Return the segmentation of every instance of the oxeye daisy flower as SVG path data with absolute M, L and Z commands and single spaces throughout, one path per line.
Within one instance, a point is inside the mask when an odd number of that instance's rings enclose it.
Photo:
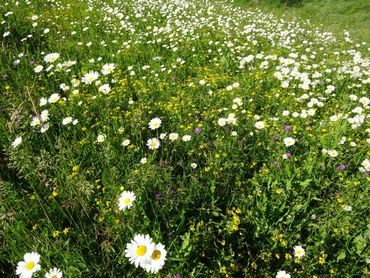
M 18 275 L 22 278 L 28 278 L 32 277 L 33 273 L 34 273 L 42 268 L 39 264 L 40 259 L 40 255 L 39 254 L 35 252 L 30 252 L 32 253 L 26 253 L 24 256 L 24 261 L 18 262 L 16 272 L 17 276 Z
M 227 121 L 225 118 L 219 118 L 218 121 L 218 125 L 222 127 L 226 125 Z
M 144 235 L 138 234 L 140 235 L 136 235 L 132 241 L 126 245 L 125 254 L 125 256 L 129 259 L 130 263 L 134 264 L 136 267 L 141 266 L 143 265 L 148 258 L 148 257 L 152 255 L 155 248 L 155 246 L 151 239 L 149 235 Z
M 302 258 L 305 254 L 305 249 L 300 246 L 295 246 L 294 249 L 294 256 L 298 258 Z
M 43 70 L 43 66 L 41 65 L 39 65 L 35 67 L 34 70 L 35 73 L 39 73 Z
M 154 138 L 150 138 L 149 140 L 148 138 L 147 145 L 150 150 L 154 150 L 159 148 L 160 144 L 160 141 L 158 139 Z
M 65 117 L 62 121 L 62 125 L 67 125 L 71 123 L 72 123 L 73 119 L 72 117 Z
M 44 122 L 48 121 L 49 119 L 49 111 L 47 110 L 43 110 L 40 115 L 41 120 Z
M 189 135 L 185 135 L 182 137 L 182 141 L 187 142 L 191 140 L 191 136 Z
M 283 271 L 279 271 L 276 276 L 276 278 L 289 278 L 291 277 L 290 274 L 286 273 L 288 272 Z
M 365 159 L 361 164 L 366 171 L 370 171 L 370 163 L 369 159 Z
M 147 272 L 156 273 L 164 266 L 166 258 L 167 251 L 165 250 L 165 246 L 160 243 L 156 245 L 155 246 L 149 257 L 145 261 L 142 266 Z
M 161 125 L 162 121 L 161 122 L 160 118 L 156 118 L 158 117 L 154 118 L 149 122 L 149 128 L 152 130 L 158 129 Z
M 123 191 L 121 194 L 120 198 L 119 196 L 119 203 L 118 205 L 120 210 L 122 211 L 126 209 L 131 207 L 133 203 L 136 198 L 135 194 L 132 192 L 128 191 Z
M 32 119 L 31 124 L 29 125 L 34 126 L 36 126 L 41 124 L 41 120 L 40 117 L 36 116 L 35 115 Z
M 100 143 L 104 142 L 107 136 L 105 135 L 107 134 L 99 134 L 97 137 L 97 142 Z
M 92 84 L 92 82 L 96 81 L 99 77 L 99 73 L 97 72 L 90 72 L 86 74 L 82 77 L 81 81 L 86 84 Z
M 52 268 L 54 269 L 50 269 L 49 272 L 48 271 L 45 275 L 46 278 L 62 278 L 63 274 L 58 268 Z
M 326 154 L 327 153 L 330 157 L 337 157 L 338 156 L 338 152 L 335 150 L 327 150 Z
M 46 105 L 48 101 L 46 98 L 41 98 L 39 102 L 40 107 Z
M 17 137 L 12 143 L 12 147 L 15 148 L 22 143 L 22 137 Z
M 55 93 L 51 95 L 48 100 L 49 103 L 55 103 L 59 101 L 60 97 L 61 96 L 57 93 Z
M 284 137 L 284 141 L 283 139 L 285 145 L 287 146 L 291 146 L 295 144 L 295 140 L 293 138 L 289 137 L 285 138 Z
M 110 84 L 105 84 L 101 85 L 98 89 L 98 91 L 104 93 L 104 94 L 108 94 L 111 90 L 110 86 L 108 85 Z
M 178 134 L 176 133 L 170 133 L 169 135 L 169 139 L 172 141 L 174 141 L 178 139 Z
M 255 123 L 255 127 L 258 129 L 262 129 L 265 128 L 265 123 L 263 121 L 259 121 Z
M 123 143 L 122 141 L 121 145 L 126 147 L 127 146 L 130 144 L 130 140 L 129 139 L 125 139 L 124 141 L 123 139 Z
M 115 65 L 111 63 L 109 64 L 107 64 L 103 65 L 103 66 L 101 70 L 101 71 L 103 75 L 107 75 L 111 73 L 112 73 L 115 68 Z
M 145 157 L 141 159 L 140 162 L 142 164 L 146 164 L 147 162 L 147 157 L 146 159 Z
M 44 61 L 48 63 L 52 63 L 57 60 L 60 56 L 60 54 L 58 53 L 49 53 L 51 54 L 47 54 L 44 58 Z

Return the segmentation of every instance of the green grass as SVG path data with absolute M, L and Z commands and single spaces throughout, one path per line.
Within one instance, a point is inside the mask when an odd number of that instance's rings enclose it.
M 368 46 L 354 43 L 328 23 L 319 28 L 302 19 L 282 18 L 282 11 L 303 11 L 304 7 L 279 8 L 267 4 L 256 10 L 221 1 L 106 0 L 107 1 L 69 0 L 18 2 L 7 0 L 0 11 L 0 277 L 15 277 L 16 269 L 31 251 L 40 254 L 40 269 L 32 277 L 43 277 L 54 267 L 60 269 L 65 277 L 280 277 L 284 271 L 295 277 L 365 277 L 369 275 L 370 243 L 369 145 L 370 141 L 369 113 L 370 65 Z M 139 234 L 150 236 L 161 252 L 167 251 L 166 263 L 157 265 L 159 272 L 151 275 L 144 267 L 156 263 L 150 255 L 137 267 L 125 255 L 131 241 Z M 161 120 L 161 125 L 151 129 L 152 119 Z M 159 256 L 151 250 L 153 245 L 145 242 L 149 254 Z M 107 64 L 115 64 L 111 72 L 103 70 Z M 300 247 L 306 251 L 300 257 L 294 250 Z M 52 53 L 56 54 L 54 62 L 46 59 Z M 157 139 L 160 145 L 149 145 L 150 140 Z
M 370 8 L 370 2 L 361 0 L 307 0 L 287 2 L 283 0 L 261 0 L 257 1 L 249 0 L 237 0 L 234 2 L 241 6 L 262 8 L 280 16 L 284 14 L 290 18 L 300 18 L 303 20 L 308 20 L 317 25 L 322 25 L 325 29 L 333 32 L 337 34 L 341 34 L 345 30 L 349 31 L 353 37 L 357 42 L 365 42 L 370 43 L 370 18 L 369 14 Z

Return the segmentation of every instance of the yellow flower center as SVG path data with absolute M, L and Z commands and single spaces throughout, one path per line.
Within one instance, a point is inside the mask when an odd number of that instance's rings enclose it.
M 156 251 L 153 251 L 152 255 L 152 259 L 155 260 L 159 260 L 161 257 L 161 252 L 158 250 L 154 250 Z
M 131 200 L 129 199 L 131 198 L 128 198 L 124 199 L 124 204 L 127 205 L 129 204 Z
M 57 278 L 57 276 L 55 274 L 50 277 L 52 278 Z
M 147 250 L 146 246 L 142 245 L 138 246 L 138 247 L 136 251 L 136 254 L 139 256 L 143 256 L 145 255 Z
M 34 262 L 28 262 L 26 265 L 26 269 L 28 270 L 32 270 L 34 268 L 35 264 Z

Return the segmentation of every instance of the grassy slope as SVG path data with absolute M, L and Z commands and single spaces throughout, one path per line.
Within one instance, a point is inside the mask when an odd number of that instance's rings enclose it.
M 362 0 L 306 0 L 300 1 L 300 4 L 294 5 L 285 5 L 283 0 L 235 0 L 235 3 L 242 6 L 262 8 L 279 15 L 284 14 L 290 17 L 301 17 L 305 19 L 309 19 L 313 24 L 322 24 L 325 29 L 339 34 L 346 30 L 348 30 L 356 40 L 361 41 L 370 42 L 370 1 Z

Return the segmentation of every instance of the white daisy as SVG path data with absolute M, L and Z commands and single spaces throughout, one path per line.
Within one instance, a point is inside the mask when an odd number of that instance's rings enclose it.
M 113 64 L 107 64 L 103 65 L 103 66 L 101 71 L 103 75 L 106 75 L 112 73 L 115 68 L 115 65 Z
M 224 118 L 219 118 L 218 121 L 218 125 L 221 126 L 225 126 L 227 122 L 228 121 Z
M 24 261 L 18 262 L 16 272 L 17 276 L 18 275 L 22 278 L 28 278 L 32 277 L 33 273 L 34 273 L 42 268 L 39 264 L 40 259 L 40 255 L 39 254 L 35 252 L 30 252 L 32 253 L 26 253 L 24 256 Z
M 127 146 L 130 144 L 130 140 L 128 139 L 124 139 L 122 143 L 121 144 L 121 145 L 126 147 Z
M 129 259 L 130 263 L 134 264 L 136 267 L 141 266 L 143 265 L 149 256 L 151 256 L 155 247 L 154 242 L 153 244 L 152 240 L 149 235 L 144 235 L 138 234 L 140 235 L 136 235 L 132 241 L 126 245 L 125 256 Z
M 177 140 L 179 135 L 176 133 L 171 133 L 169 134 L 169 138 L 172 142 L 173 141 Z
M 337 157 L 338 156 L 338 152 L 335 150 L 327 150 L 326 154 L 327 153 L 330 157 Z
M 147 145 L 150 150 L 154 150 L 159 148 L 160 144 L 160 141 L 158 139 L 154 138 L 150 138 L 149 140 L 148 138 Z
M 143 267 L 147 272 L 156 273 L 164 266 L 166 258 L 167 251 L 165 250 L 165 246 L 160 243 L 154 247 L 154 249 L 151 254 L 143 264 Z
M 52 63 L 57 60 L 60 56 L 60 54 L 58 53 L 49 53 L 51 54 L 47 54 L 44 58 L 44 61 L 48 63 Z
M 265 123 L 263 121 L 259 121 L 255 123 L 255 127 L 258 129 L 262 129 L 265 128 Z
M 50 269 L 49 272 L 48 271 L 45 275 L 46 278 L 62 278 L 63 274 L 64 273 L 60 272 L 62 271 L 56 268 L 52 268 L 54 269 Z
M 45 133 L 49 128 L 49 124 L 47 123 L 43 124 L 43 125 L 40 130 L 41 133 Z
M 284 141 L 283 139 L 285 145 L 287 146 L 291 146 L 295 144 L 295 140 L 293 138 L 289 137 L 285 138 L 284 137 Z
M 305 254 L 305 249 L 300 246 L 295 246 L 294 249 L 294 256 L 298 258 L 302 258 Z
M 133 203 L 136 198 L 135 194 L 132 192 L 128 191 L 123 191 L 121 194 L 120 198 L 119 196 L 119 203 L 118 205 L 120 210 L 122 211 L 126 209 L 131 207 Z
M 35 67 L 34 70 L 35 73 L 39 73 L 43 70 L 43 66 L 41 65 L 39 65 Z
M 49 120 L 49 112 L 48 110 L 45 110 L 41 111 L 40 117 L 43 122 L 45 122 Z
M 161 125 L 162 121 L 161 122 L 160 118 L 156 118 L 158 117 L 154 118 L 151 120 L 150 120 L 149 124 L 149 128 L 152 130 L 158 129 Z
M 290 278 L 291 277 L 290 274 L 289 274 L 284 271 L 279 271 L 276 276 L 276 278 Z
M 86 84 L 92 84 L 92 82 L 96 81 L 99 77 L 99 73 L 97 72 L 90 72 L 88 73 L 83 76 L 81 81 Z
M 191 136 L 189 135 L 185 135 L 182 137 L 182 141 L 187 142 L 191 140 Z
M 18 137 L 13 141 L 12 146 L 14 148 L 15 148 L 22 143 L 22 137 Z
M 40 107 L 46 105 L 48 100 L 47 99 L 43 97 L 43 98 L 40 99 L 39 103 Z
M 146 159 L 145 157 L 141 159 L 140 162 L 142 164 L 146 164 L 147 162 L 147 157 Z
M 235 114 L 234 113 L 230 113 L 228 116 L 228 118 L 226 120 L 227 123 L 230 124 L 235 125 L 237 121 L 237 118 L 235 118 Z
M 98 89 L 98 91 L 104 93 L 104 94 L 108 94 L 111 90 L 110 86 L 108 85 L 110 84 L 105 84 L 101 85 Z
M 72 123 L 73 119 L 72 117 L 65 117 L 62 121 L 62 125 L 67 125 L 71 123 Z
M 36 116 L 35 115 L 32 119 L 31 124 L 29 125 L 34 126 L 36 126 L 41 124 L 41 120 L 40 117 Z
M 49 103 L 55 103 L 59 101 L 60 97 L 61 96 L 57 93 L 55 93 L 51 95 L 48 100 Z
M 107 136 L 105 135 L 107 134 L 99 134 L 97 137 L 97 142 L 100 143 L 104 142 Z

